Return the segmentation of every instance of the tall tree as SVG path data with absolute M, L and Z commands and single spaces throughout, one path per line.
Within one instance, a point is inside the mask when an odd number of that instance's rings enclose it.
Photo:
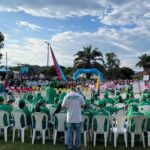
M 137 57 L 139 58 L 139 62 L 135 65 L 138 66 L 141 68 L 142 67 L 145 72 L 149 74 L 150 74 L 150 55 L 146 54 L 141 55 L 143 56 Z
M 104 68 L 103 66 L 104 62 L 103 55 L 98 49 L 99 48 L 96 48 L 92 50 L 92 46 L 91 45 L 88 47 L 83 47 L 83 50 L 82 51 L 78 51 L 74 56 L 76 56 L 76 58 L 74 60 L 74 66 L 75 70 L 79 68 L 86 68 L 84 69 L 91 68 L 95 68 L 95 67 L 99 69 L 103 69 Z M 89 78 L 90 78 L 90 74 L 86 76 L 88 77 Z
M 111 79 L 109 80 L 114 79 L 118 79 L 120 76 L 120 72 L 119 68 L 120 64 L 120 61 L 117 57 L 115 53 L 111 52 L 112 53 L 107 53 L 105 54 L 106 60 L 105 66 L 106 68 L 106 75 L 107 79 Z
M 4 42 L 3 44 L 4 39 L 5 39 L 3 34 L 0 32 L 0 49 L 4 47 Z M 2 57 L 2 53 L 0 51 L 0 60 Z
M 133 74 L 134 76 L 134 72 L 131 68 L 125 67 L 124 67 L 120 68 L 120 70 L 122 79 L 132 79 Z

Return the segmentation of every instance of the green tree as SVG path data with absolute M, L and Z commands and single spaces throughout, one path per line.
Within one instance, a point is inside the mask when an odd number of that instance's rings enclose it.
M 150 72 L 150 55 L 144 54 L 141 56 L 137 58 L 139 58 L 139 62 L 135 65 L 141 68 L 142 67 L 145 72 L 149 74 Z
M 74 60 L 74 69 L 77 70 L 79 68 L 86 68 L 84 69 L 92 68 L 96 68 L 102 70 L 104 69 L 103 64 L 104 64 L 103 53 L 102 55 L 101 51 L 98 50 L 98 48 L 96 48 L 92 50 L 92 46 L 91 45 L 88 47 L 83 47 L 83 50 L 81 51 L 79 51 L 73 56 L 77 56 L 76 57 Z M 90 78 L 91 74 L 87 74 L 87 78 Z
M 134 71 L 130 68 L 126 67 L 122 67 L 121 69 L 120 67 L 120 71 L 122 79 L 132 79 L 133 74 L 134 76 Z
M 112 53 L 107 53 L 105 54 L 106 60 L 105 66 L 106 70 L 106 73 L 105 74 L 107 79 L 110 80 L 119 79 L 120 77 L 120 72 L 119 68 L 120 64 L 120 61 L 117 57 L 115 53 L 111 52 Z
M 64 76 L 65 75 L 67 79 L 72 80 L 73 70 L 73 68 L 71 67 L 66 67 L 63 72 L 64 72 Z
M 5 39 L 3 34 L 0 32 L 0 49 L 4 47 L 4 42 L 3 44 L 4 39 Z M 2 54 L 0 51 L 0 59 L 1 59 L 3 55 Z

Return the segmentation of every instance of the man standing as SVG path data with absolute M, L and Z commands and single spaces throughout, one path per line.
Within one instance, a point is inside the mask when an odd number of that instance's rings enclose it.
M 76 91 L 74 88 L 72 88 L 70 93 L 69 93 L 65 96 L 63 100 L 62 107 L 65 107 L 67 110 L 67 123 L 68 129 L 67 142 L 68 150 L 72 150 L 73 148 L 73 135 L 75 129 L 76 141 L 76 149 L 79 150 L 80 150 L 81 146 L 81 128 L 82 122 L 81 107 L 85 107 L 85 102 L 82 96 L 78 93 Z

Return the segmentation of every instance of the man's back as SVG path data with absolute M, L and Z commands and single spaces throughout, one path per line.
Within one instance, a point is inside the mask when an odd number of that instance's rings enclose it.
M 68 94 L 64 97 L 63 104 L 61 104 L 67 108 L 67 122 L 72 123 L 77 123 L 82 122 L 81 107 L 81 106 L 85 104 L 83 97 L 79 94 L 75 92 L 72 92 Z

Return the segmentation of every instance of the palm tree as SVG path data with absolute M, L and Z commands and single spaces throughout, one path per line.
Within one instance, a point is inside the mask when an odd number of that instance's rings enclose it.
M 112 53 L 107 53 L 105 54 L 106 60 L 105 69 L 106 67 L 106 74 L 105 74 L 107 78 L 107 79 L 111 80 L 114 79 L 112 80 L 117 79 L 118 79 L 120 75 L 119 67 L 120 65 L 120 61 L 118 57 L 117 59 L 117 55 L 115 53 L 111 52 Z
M 79 68 L 86 68 L 84 69 L 92 68 L 96 68 L 102 70 L 104 70 L 104 66 L 103 68 L 104 63 L 103 54 L 97 49 L 99 48 L 96 48 L 92 50 L 92 46 L 91 45 L 88 47 L 83 47 L 83 50 L 82 51 L 78 51 L 74 56 L 76 56 L 76 58 L 74 60 L 74 68 L 75 70 Z M 86 76 L 89 78 L 90 78 L 90 75 Z
M 0 51 L 1 49 L 2 48 L 4 47 L 4 42 L 3 44 L 4 38 L 4 36 L 0 31 Z M 0 60 L 2 57 L 2 55 L 1 50 L 0 52 Z
M 142 67 L 144 71 L 145 72 L 149 74 L 150 72 L 150 55 L 144 54 L 141 56 L 137 58 L 139 58 L 139 62 L 135 65 L 138 66 L 141 68 Z

